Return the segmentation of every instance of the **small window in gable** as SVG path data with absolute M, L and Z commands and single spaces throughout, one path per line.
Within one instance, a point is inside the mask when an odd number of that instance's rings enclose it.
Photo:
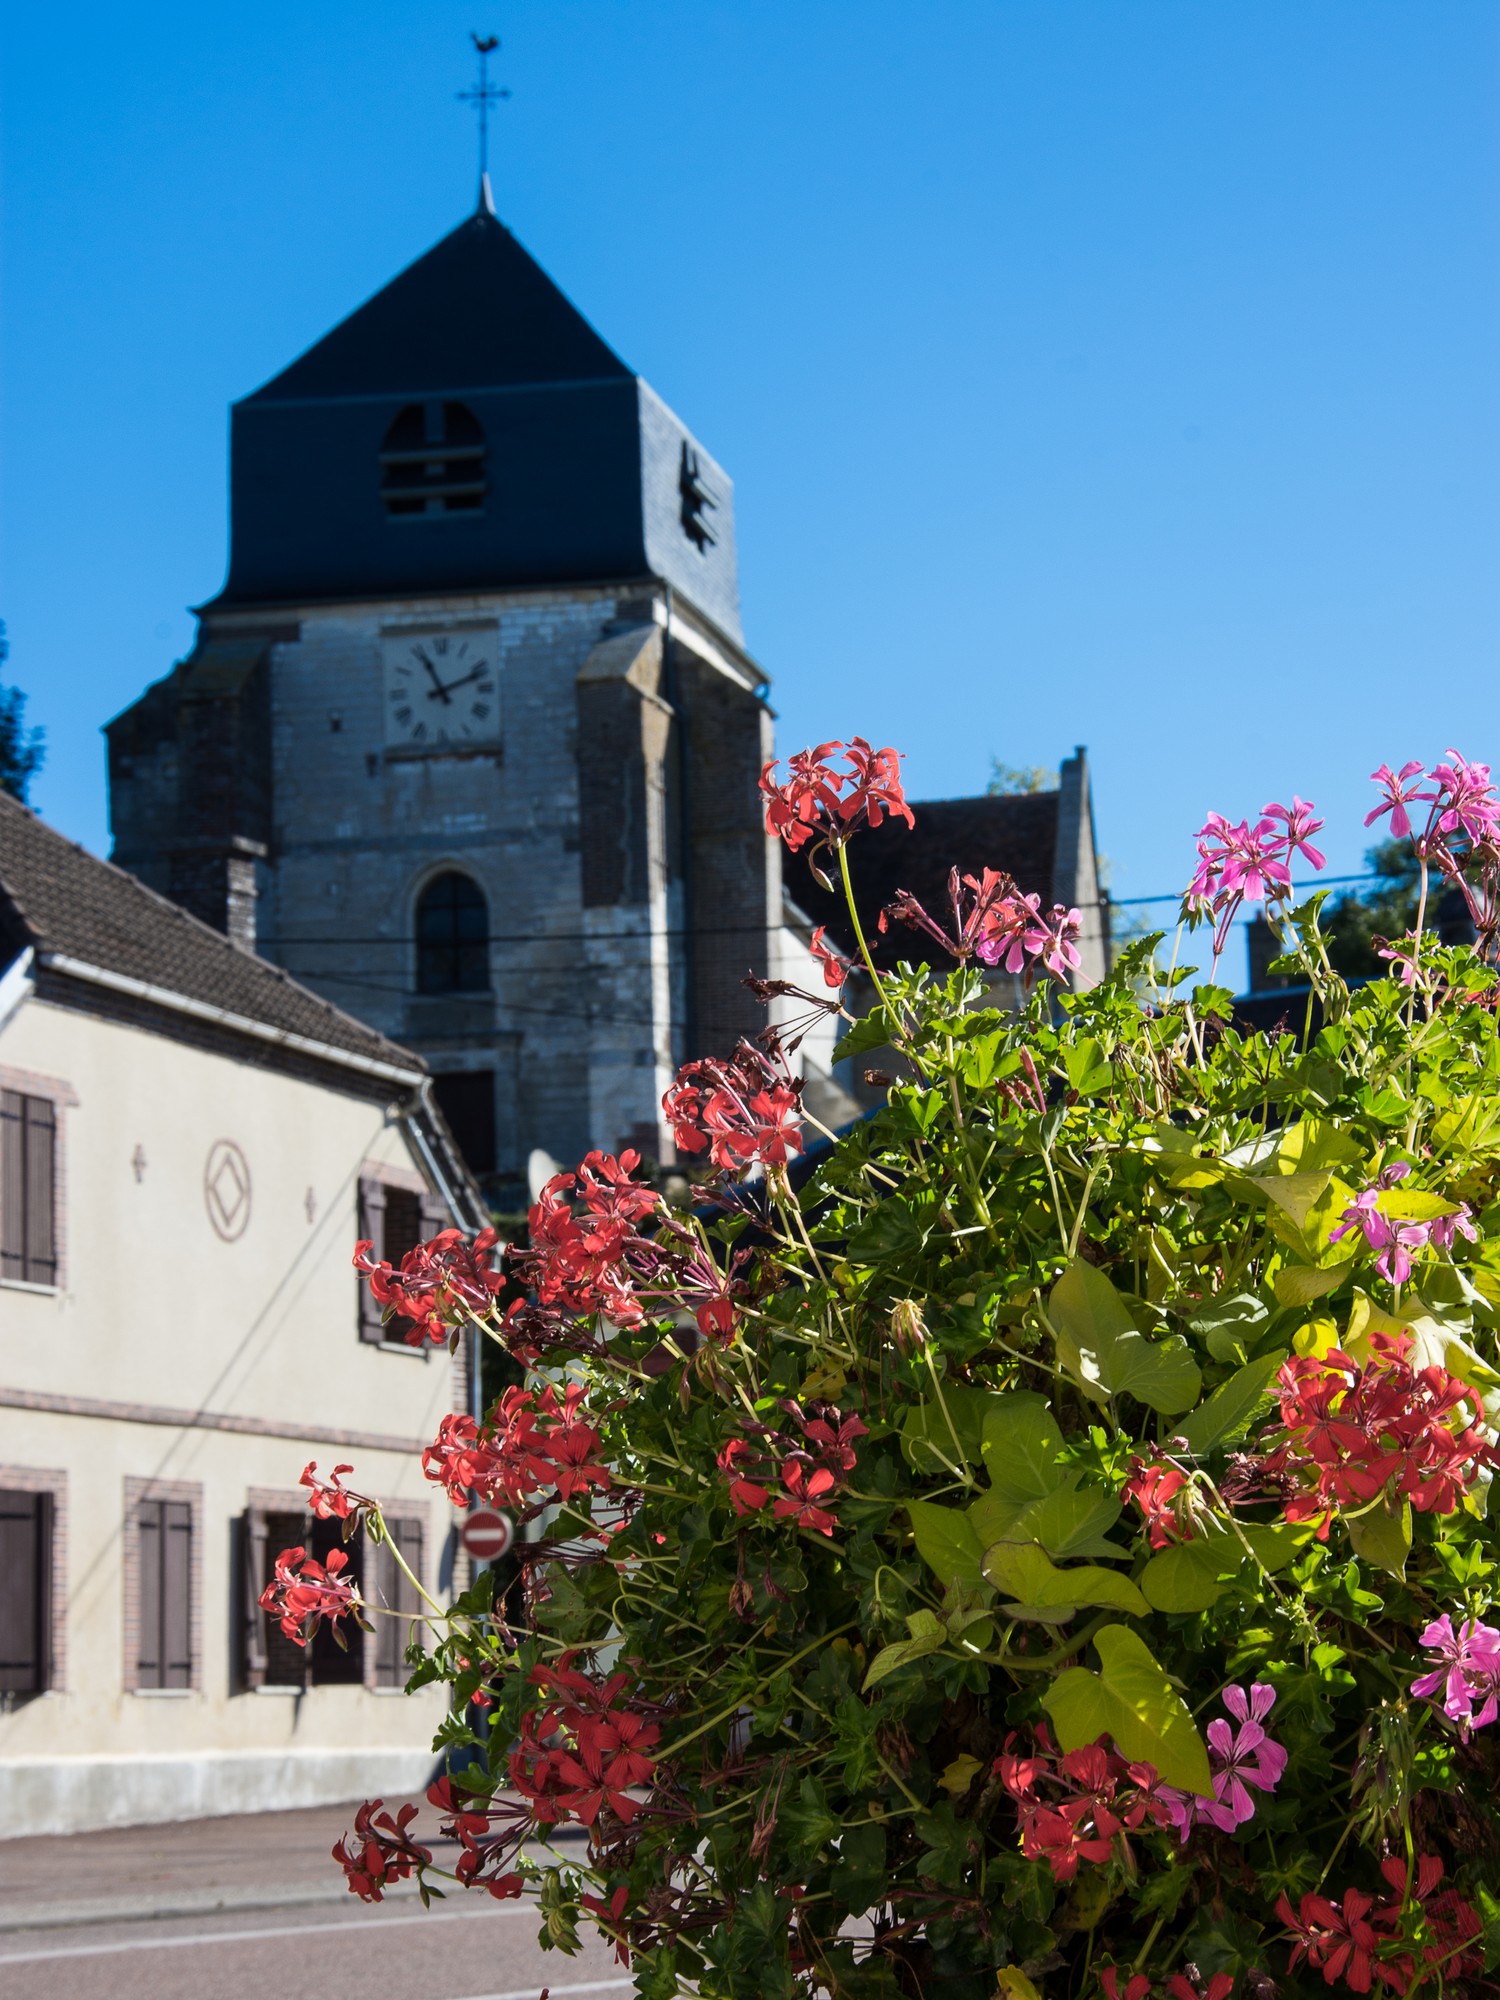
M 679 473 L 680 519 L 684 533 L 696 546 L 701 554 L 717 544 L 718 537 L 708 517 L 718 506 L 718 500 L 702 476 L 698 452 L 684 440 L 681 449 Z
M 469 875 L 450 870 L 434 878 L 421 893 L 416 912 L 417 992 L 424 995 L 475 993 L 490 990 L 488 904 L 482 891 Z
M 380 455 L 382 495 L 388 517 L 429 517 L 479 511 L 486 493 L 484 432 L 473 412 L 460 402 L 429 401 L 408 405 L 400 411 L 387 430 Z

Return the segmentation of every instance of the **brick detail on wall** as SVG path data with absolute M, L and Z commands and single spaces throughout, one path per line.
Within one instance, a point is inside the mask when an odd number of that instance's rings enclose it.
M 203 1489 L 201 1483 L 126 1475 L 124 1479 L 124 1522 L 122 1544 L 123 1663 L 122 1685 L 126 1693 L 138 1693 L 141 1632 L 141 1548 L 137 1505 L 143 1501 L 180 1501 L 191 1509 L 189 1604 L 190 1690 L 199 1691 L 202 1685 L 203 1572 Z
M 44 1469 L 0 1463 L 0 1488 L 18 1492 L 50 1494 L 52 1501 L 52 1528 L 48 1670 L 48 1690 L 62 1692 L 67 1688 L 67 1636 L 69 1532 L 67 1497 L 68 1476 L 65 1470 Z

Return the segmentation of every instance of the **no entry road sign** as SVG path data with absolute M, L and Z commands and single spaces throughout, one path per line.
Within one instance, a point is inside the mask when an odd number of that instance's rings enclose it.
M 467 1553 L 476 1560 L 493 1561 L 508 1551 L 513 1538 L 513 1526 L 508 1516 L 496 1510 L 481 1508 L 469 1512 L 463 1522 L 460 1532 L 461 1541 Z

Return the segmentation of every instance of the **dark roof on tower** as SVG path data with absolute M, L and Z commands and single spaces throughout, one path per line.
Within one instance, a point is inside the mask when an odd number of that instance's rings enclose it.
M 496 216 L 483 205 L 248 399 L 248 404 L 356 395 L 455 394 L 475 389 L 628 378 L 632 373 Z
M 0 790 L 0 970 L 31 946 L 43 968 L 63 981 L 84 977 L 69 971 L 68 960 L 113 977 L 115 990 L 152 1005 L 150 993 L 134 992 L 134 983 L 189 1001 L 201 1019 L 219 1011 L 254 1029 L 221 1020 L 216 1023 L 265 1045 L 276 1042 L 310 1056 L 309 1044 L 415 1076 L 425 1068 L 421 1059 L 325 1001 L 126 873 L 71 842 Z

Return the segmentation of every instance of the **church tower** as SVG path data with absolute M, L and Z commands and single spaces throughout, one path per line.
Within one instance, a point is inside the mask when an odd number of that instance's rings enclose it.
M 477 212 L 232 412 L 230 565 L 223 591 L 200 609 L 195 650 L 107 728 L 115 861 L 429 1061 L 449 1121 L 478 1173 L 518 1177 L 535 1146 L 570 1161 L 592 1145 L 670 1158 L 659 1100 L 686 1054 L 724 1051 L 764 1019 L 739 981 L 770 964 L 782 908 L 778 854 L 763 832 L 756 777 L 771 752 L 765 676 L 745 650 L 738 607 L 733 482 L 671 410 L 608 346 L 496 217 L 485 182 Z

